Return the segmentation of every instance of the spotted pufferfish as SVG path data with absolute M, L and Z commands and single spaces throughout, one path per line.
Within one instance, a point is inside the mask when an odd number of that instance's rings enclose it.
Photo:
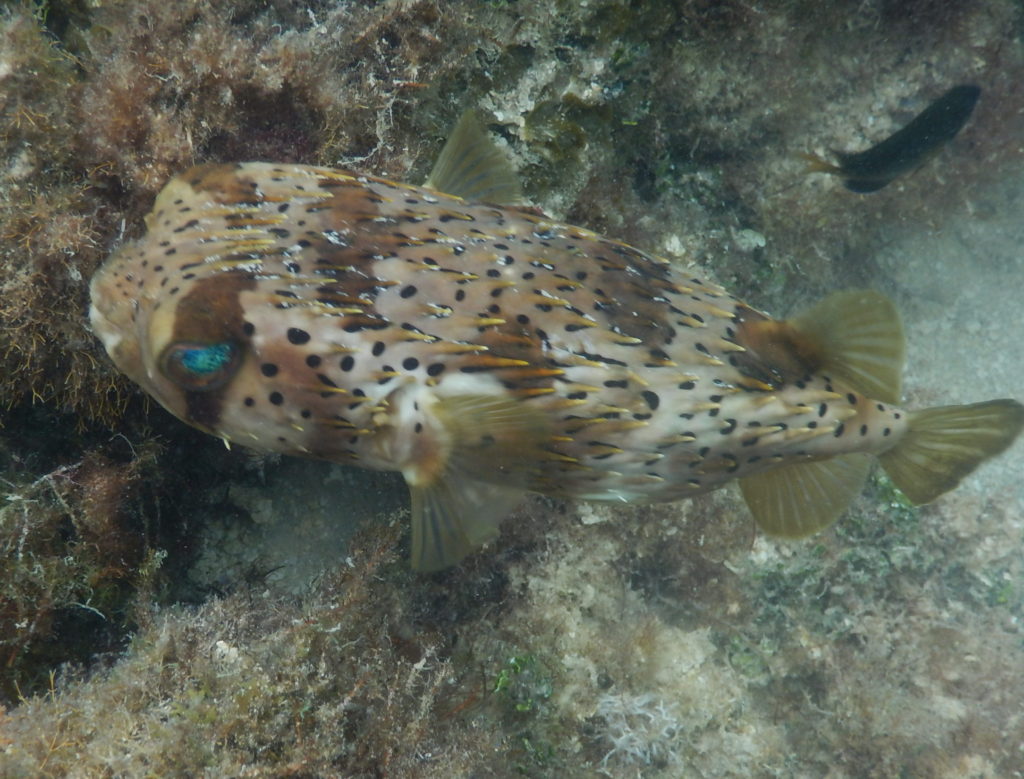
M 779 322 L 668 260 L 521 206 L 512 168 L 469 114 L 456 127 L 425 186 L 412 186 L 340 169 L 260 162 L 199 165 L 173 178 L 158 196 L 143 237 L 116 250 L 91 280 L 91 325 L 117 367 L 181 420 L 233 444 L 402 473 L 412 493 L 412 565 L 427 572 L 451 565 L 496 535 L 498 523 L 527 491 L 574 498 L 636 502 L 676 501 L 737 480 L 757 524 L 768 534 L 798 538 L 830 526 L 862 489 L 874 458 L 913 503 L 930 502 L 1013 441 L 1024 424 L 1024 406 L 1009 399 L 907 412 L 898 407 L 904 350 L 901 322 L 891 301 L 874 291 L 839 292 L 795 319 Z

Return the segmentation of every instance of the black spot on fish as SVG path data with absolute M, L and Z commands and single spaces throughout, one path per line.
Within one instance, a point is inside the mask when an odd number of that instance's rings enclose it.
M 403 360 L 402 366 L 405 370 L 410 371 L 417 369 L 419 366 L 419 360 L 414 357 L 408 357 Z
M 302 345 L 308 342 L 310 339 L 309 333 L 304 330 L 297 328 L 288 328 L 286 335 L 289 342 L 294 345 Z
M 414 296 L 418 291 L 416 286 L 412 285 L 406 285 L 400 292 L 400 297 L 405 299 Z
M 845 426 L 842 422 L 836 426 L 834 433 L 834 437 L 838 438 L 844 434 L 845 430 Z
M 305 359 L 307 366 L 314 369 L 320 366 L 322 361 L 321 357 L 312 353 L 311 355 L 307 355 Z
M 428 366 L 427 371 L 428 376 L 435 377 L 441 374 L 445 369 L 445 365 L 442 363 L 434 363 Z
M 260 367 L 261 372 L 264 376 L 268 377 L 272 377 L 276 375 L 279 370 L 277 365 L 270 363 L 263 363 Z
M 868 431 L 868 426 L 864 423 L 860 428 L 860 435 L 865 437 Z
M 657 410 L 660 404 L 660 398 L 658 394 L 650 390 L 644 390 L 641 394 L 641 396 L 652 411 Z
M 283 395 L 279 392 L 276 391 L 271 393 L 268 397 L 269 401 L 274 405 L 279 405 L 283 404 L 284 400 Z
M 386 347 L 385 343 L 381 341 L 376 341 L 371 350 L 372 356 L 379 356 L 383 354 Z
M 352 370 L 354 366 L 355 361 L 353 355 L 345 355 L 340 362 L 340 366 L 341 370 L 347 372 Z

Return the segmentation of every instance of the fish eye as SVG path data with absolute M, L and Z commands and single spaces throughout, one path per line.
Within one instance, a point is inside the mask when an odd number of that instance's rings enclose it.
M 219 388 L 233 376 L 240 363 L 240 353 L 237 345 L 231 342 L 222 342 L 209 344 L 180 342 L 169 345 L 165 350 L 160 362 L 163 373 L 184 389 L 195 391 L 209 391 Z

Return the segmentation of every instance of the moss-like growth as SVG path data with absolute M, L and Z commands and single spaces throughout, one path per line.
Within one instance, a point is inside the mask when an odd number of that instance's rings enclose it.
M 62 466 L 33 481 L 10 486 L 0 516 L 0 554 L 6 562 L 0 592 L 0 650 L 4 660 L 0 677 L 0 700 L 10 701 L 43 688 L 50 668 L 63 661 L 85 662 L 97 653 L 118 648 L 128 626 L 136 623 L 131 610 L 137 588 L 151 598 L 150 584 L 161 555 L 147 548 L 142 527 L 137 524 L 142 483 L 151 475 L 158 453 L 151 446 L 140 452 L 118 452 L 125 460 L 95 451 L 74 464 Z

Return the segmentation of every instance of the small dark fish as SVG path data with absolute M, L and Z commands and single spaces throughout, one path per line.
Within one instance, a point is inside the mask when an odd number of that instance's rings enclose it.
M 903 128 L 869 149 L 858 153 L 833 152 L 841 164 L 834 165 L 813 155 L 803 155 L 811 164 L 809 171 L 833 174 L 841 177 L 846 188 L 856 193 L 867 193 L 879 190 L 898 177 L 916 169 L 954 138 L 970 118 L 981 91 L 978 86 L 965 84 L 953 87 L 932 103 Z

